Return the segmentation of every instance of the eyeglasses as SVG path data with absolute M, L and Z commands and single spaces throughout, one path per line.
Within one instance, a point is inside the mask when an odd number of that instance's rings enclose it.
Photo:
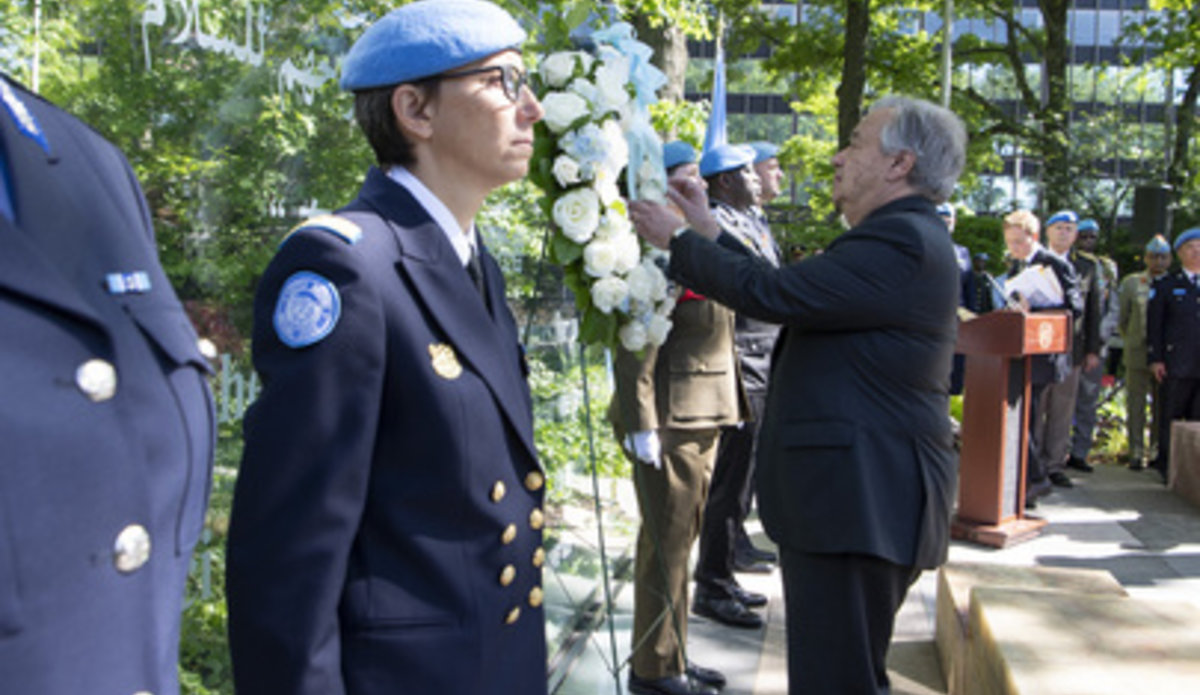
M 442 73 L 438 77 L 443 79 L 456 78 L 496 71 L 500 73 L 501 82 L 504 93 L 509 100 L 516 103 L 520 98 L 522 88 L 528 85 L 528 76 L 522 69 L 510 64 L 496 65 L 454 72 Z

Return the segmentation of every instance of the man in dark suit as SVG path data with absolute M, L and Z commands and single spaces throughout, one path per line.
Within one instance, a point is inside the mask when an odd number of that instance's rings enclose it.
M 1178 419 L 1200 420 L 1200 226 L 1183 232 L 1175 241 L 1173 246 L 1182 268 L 1156 280 L 1152 286 L 1147 309 L 1147 358 L 1150 370 L 1160 386 L 1163 404 L 1159 421 L 1159 453 L 1151 465 L 1161 474 L 1164 482 L 1169 480 L 1171 422 Z
M 927 102 L 891 96 L 876 103 L 856 128 L 848 146 L 834 157 L 833 199 L 852 228 L 817 256 L 777 269 L 744 250 L 743 244 L 720 233 L 697 186 L 671 192 L 671 199 L 688 215 L 689 228 L 667 207 L 644 202 L 631 205 L 637 230 L 651 243 L 671 250 L 670 273 L 680 281 L 747 315 L 784 324 L 775 351 L 765 417 L 759 440 L 759 499 L 764 526 L 780 548 L 787 608 L 789 693 L 887 693 L 888 683 L 885 661 L 896 612 L 920 570 L 938 566 L 946 557 L 957 466 L 947 417 L 949 376 L 954 344 L 959 275 L 950 238 L 934 210 L 952 191 L 964 163 L 965 129 L 953 113 Z
M 546 652 L 541 580 L 544 478 L 534 449 L 531 404 L 520 346 L 500 269 L 481 243 L 473 221 L 488 192 L 527 173 L 534 126 L 544 112 L 527 85 L 519 48 L 526 34 L 507 12 L 483 0 L 433 0 L 405 5 L 380 19 L 355 43 L 343 63 L 342 86 L 354 92 L 356 117 L 377 157 L 356 199 L 334 215 L 307 222 L 285 240 L 260 281 L 255 304 L 254 361 L 264 391 L 245 418 L 245 450 L 234 497 L 227 569 L 230 643 L 237 691 L 278 695 L 546 693 Z
M 1029 210 L 1016 210 L 1003 219 L 1003 234 L 1010 261 L 1005 280 L 1009 300 L 1017 302 L 1023 310 L 1068 310 L 1072 316 L 1072 327 L 1077 324 L 1083 312 L 1083 303 L 1074 267 L 1067 261 L 1047 251 L 1039 242 L 1040 221 Z M 1049 385 L 1062 382 L 1071 373 L 1071 355 L 1066 353 L 1046 355 L 1034 355 L 1031 360 L 1029 423 L 1026 477 L 1026 507 L 1036 507 L 1036 500 L 1052 490 L 1042 452 L 1046 415 L 1041 396 Z M 1061 291 L 1061 298 L 1031 306 L 1029 297 L 1020 297 L 1008 284 L 1029 267 L 1042 267 L 1051 271 Z
M 177 661 L 183 594 L 191 553 L 201 531 L 210 481 L 215 428 L 207 365 L 198 348 L 197 336 L 159 264 L 150 214 L 135 175 L 123 155 L 89 127 L 0 74 L 0 325 L 5 333 L 0 345 L 0 543 L 0 684 L 4 692 L 73 695 L 80 693 L 178 693 Z

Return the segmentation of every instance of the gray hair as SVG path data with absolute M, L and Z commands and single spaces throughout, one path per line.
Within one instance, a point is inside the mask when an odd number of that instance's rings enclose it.
M 875 102 L 869 110 L 888 109 L 894 111 L 892 117 L 880 130 L 880 145 L 884 154 L 891 155 L 906 150 L 915 153 L 915 164 L 908 177 L 908 183 L 937 204 L 948 200 L 965 165 L 965 153 L 967 138 L 965 127 L 957 115 L 945 108 L 923 100 L 900 96 L 886 96 Z

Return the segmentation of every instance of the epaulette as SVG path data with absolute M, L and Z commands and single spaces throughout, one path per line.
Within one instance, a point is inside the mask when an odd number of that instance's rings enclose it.
M 311 229 L 319 229 L 330 233 L 340 238 L 348 244 L 353 245 L 360 241 L 363 235 L 362 229 L 356 224 L 342 217 L 335 215 L 321 215 L 307 220 L 299 224 L 289 231 L 280 244 L 284 243 L 299 231 Z

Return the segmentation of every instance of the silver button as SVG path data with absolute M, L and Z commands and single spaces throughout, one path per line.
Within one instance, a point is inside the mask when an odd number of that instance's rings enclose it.
M 104 360 L 95 358 L 85 362 L 78 367 L 75 374 L 75 382 L 81 392 L 94 402 L 101 402 L 112 398 L 115 394 L 117 386 L 117 375 L 114 365 Z
M 127 574 L 135 571 L 142 567 L 149 559 L 151 552 L 151 540 L 146 528 L 139 524 L 131 524 L 123 529 L 116 538 L 114 545 L 114 565 L 119 572 Z

